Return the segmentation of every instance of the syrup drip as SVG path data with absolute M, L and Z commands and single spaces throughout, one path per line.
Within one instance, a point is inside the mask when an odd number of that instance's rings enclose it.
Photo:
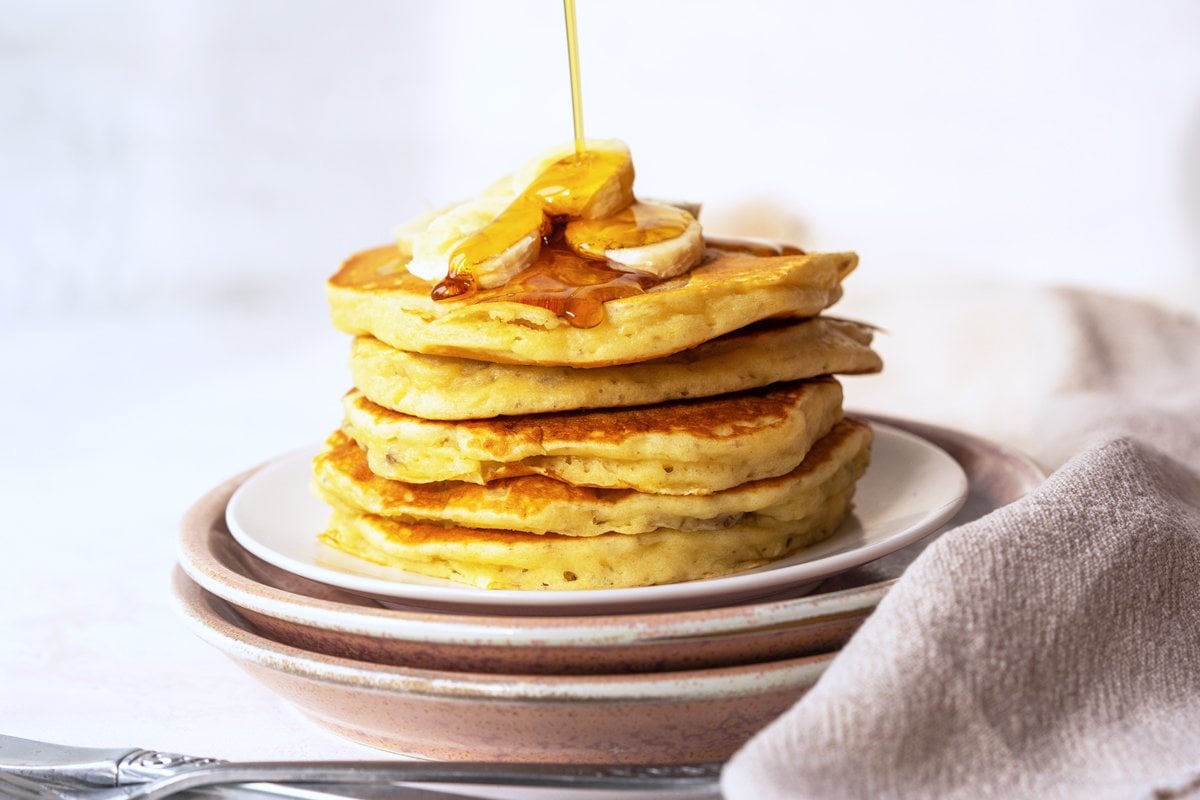
M 473 286 L 471 282 L 463 278 L 451 277 L 447 277 L 438 283 L 432 291 L 431 296 L 435 301 L 447 300 L 468 294 L 473 291 Z
M 611 269 L 602 262 L 582 257 L 557 241 L 544 247 L 536 261 L 529 267 L 509 280 L 504 286 L 477 291 L 468 302 L 480 302 L 500 300 L 521 303 L 546 308 L 576 327 L 587 328 L 597 326 L 604 318 L 603 304 L 607 301 L 640 294 L 655 281 L 648 277 Z
M 564 0 L 564 14 L 565 18 L 572 102 L 574 138 L 576 154 L 583 154 L 585 150 L 585 142 L 582 111 L 582 102 L 578 53 L 576 17 L 574 0 Z

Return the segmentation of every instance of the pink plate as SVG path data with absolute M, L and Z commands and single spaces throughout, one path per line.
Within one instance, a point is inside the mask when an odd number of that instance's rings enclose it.
M 687 763 L 725 760 L 758 730 L 789 707 L 815 682 L 832 658 L 832 654 L 713 669 L 628 675 L 532 676 L 420 670 L 323 655 L 273 641 L 254 632 L 226 602 L 202 589 L 177 568 L 172 579 L 175 600 L 191 629 L 316 722 L 354 741 L 397 753 L 427 758 L 518 761 L 634 762 Z

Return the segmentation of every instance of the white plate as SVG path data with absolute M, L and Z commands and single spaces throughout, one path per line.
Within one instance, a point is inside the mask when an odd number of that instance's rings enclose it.
M 887 555 L 933 532 L 956 513 L 967 497 L 968 481 L 963 469 L 947 453 L 921 437 L 883 424 L 871 423 L 876 434 L 871 465 L 857 486 L 853 512 L 834 536 L 793 555 L 759 568 L 719 578 L 640 588 L 545 592 L 480 589 L 368 563 L 321 545 L 315 537 L 325 526 L 330 509 L 309 490 L 313 448 L 284 456 L 259 471 L 237 489 L 229 503 L 225 514 L 230 532 L 241 545 L 266 562 L 304 577 L 363 593 L 444 608 L 488 610 L 533 609 L 549 614 L 702 608 L 744 602 L 808 584 Z

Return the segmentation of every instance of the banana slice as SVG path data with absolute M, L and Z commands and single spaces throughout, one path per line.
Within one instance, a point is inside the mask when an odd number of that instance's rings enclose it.
M 577 157 L 574 143 L 547 150 L 525 164 L 512 175 L 514 196 L 522 194 L 537 182 L 539 195 L 555 206 L 546 211 L 553 216 L 596 218 L 613 215 L 634 202 L 632 187 L 634 176 L 631 151 L 624 142 L 614 139 L 586 140 L 582 160 Z M 591 185 L 576 185 L 575 181 L 590 171 Z
M 685 211 L 698 221 L 702 210 L 702 204 L 698 202 L 672 199 L 658 198 L 643 198 L 641 202 L 654 205 L 662 205 L 674 207 Z
M 565 237 L 569 246 L 579 254 L 595 258 L 604 257 L 614 268 L 663 278 L 669 278 L 686 272 L 702 260 L 705 245 L 701 226 L 689 212 L 677 206 L 638 202 L 612 217 L 595 220 L 573 220 L 565 227 Z
M 525 190 L 523 197 L 535 198 L 551 217 L 598 219 L 614 215 L 635 202 L 633 192 L 634 170 L 630 152 L 622 145 L 606 149 L 591 147 L 578 155 L 573 151 L 544 168 Z
M 436 282 L 449 275 L 468 273 L 474 286 L 485 288 L 501 285 L 537 259 L 548 222 L 540 209 L 513 209 L 511 199 L 503 197 L 482 197 L 449 208 L 436 215 L 431 214 L 412 220 L 396 230 L 396 241 L 400 252 L 411 257 L 406 267 L 410 273 L 427 281 Z M 497 238 L 496 233 L 516 230 L 515 238 Z M 483 253 L 470 261 L 469 270 L 460 265 L 474 253 Z M 465 243 L 471 243 L 471 250 L 463 250 Z
M 623 270 L 645 274 L 664 279 L 683 274 L 701 262 L 705 248 L 701 225 L 694 218 L 681 235 L 672 239 L 644 246 L 614 249 L 606 251 L 606 257 L 609 263 Z
M 427 211 L 394 228 L 394 239 L 400 253 L 411 258 L 418 238 L 422 235 L 433 222 L 463 203 L 457 203 L 444 207 Z
M 500 286 L 535 261 L 540 252 L 543 237 L 550 232 L 551 223 L 539 205 L 526 200 L 523 195 L 492 214 L 489 222 L 451 243 L 445 276 L 449 278 L 465 279 L 476 288 L 484 289 Z M 489 212 L 497 209 L 502 197 L 486 203 Z
M 438 281 L 451 272 L 451 260 L 463 242 L 484 235 L 491 225 L 511 207 L 512 199 L 501 195 L 482 197 L 453 206 L 428 221 L 421 232 L 411 238 L 409 272 L 425 280 Z M 540 251 L 543 216 L 539 214 L 522 221 L 512 221 L 526 228 L 521 236 L 491 251 L 477 264 L 473 275 L 479 285 L 486 285 L 481 281 L 496 281 L 490 285 L 499 285 L 536 259 Z M 416 228 L 421 222 L 415 219 L 400 230 Z M 489 239 L 481 244 L 488 247 Z

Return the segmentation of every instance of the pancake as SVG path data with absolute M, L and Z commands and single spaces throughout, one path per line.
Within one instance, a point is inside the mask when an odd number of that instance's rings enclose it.
M 781 525 L 760 514 L 743 515 L 717 530 L 689 531 L 662 527 L 636 535 L 613 533 L 582 537 L 474 528 L 445 523 L 415 522 L 335 508 L 328 530 L 319 537 L 326 545 L 374 563 L 490 589 L 575 590 L 645 586 L 714 577 L 755 567 L 785 556 L 834 534 L 848 511 L 857 478 L 864 472 L 869 456 L 870 431 L 866 426 L 846 421 L 840 447 L 824 449 L 820 467 L 809 472 L 811 496 L 805 504 L 809 513 Z
M 586 537 L 610 533 L 639 534 L 665 528 L 686 531 L 721 529 L 741 523 L 764 529 L 786 528 L 794 521 L 812 515 L 823 500 L 822 489 L 832 475 L 869 449 L 870 429 L 861 423 L 845 419 L 818 441 L 799 465 L 784 475 L 752 481 L 709 495 L 660 495 L 627 490 L 573 486 L 541 475 L 504 479 L 485 486 L 460 482 L 412 484 L 382 478 L 372 472 L 361 449 L 342 432 L 334 433 L 314 462 L 314 488 L 332 506 L 353 512 L 472 528 L 500 529 L 538 534 L 550 531 L 567 536 Z
M 429 524 L 408 524 L 370 515 L 356 516 L 334 513 L 329 529 L 319 537 L 323 543 L 343 552 L 382 565 L 487 589 L 543 590 L 577 590 L 640 587 L 716 577 L 760 566 L 829 537 L 838 528 L 847 510 L 853 486 L 832 495 L 810 518 L 796 522 L 790 531 L 763 530 L 742 523 L 725 530 L 689 533 L 662 531 L 634 536 L 615 534 L 584 538 L 447 528 Z
M 356 337 L 349 362 L 354 385 L 373 403 L 406 414 L 435 420 L 482 419 L 498 416 L 652 404 L 693 397 L 704 397 L 829 374 L 878 373 L 883 364 L 870 345 L 874 332 L 869 326 L 833 318 L 817 317 L 811 319 L 766 321 L 733 332 L 670 356 L 640 363 L 587 369 L 557 366 L 503 364 L 449 356 L 430 355 L 397 350 L 370 336 Z
M 379 407 L 354 390 L 344 396 L 344 431 L 366 450 L 370 467 L 378 476 L 401 481 L 423 483 L 454 480 L 481 484 L 501 478 L 537 474 L 577 485 L 630 489 L 667 494 L 706 494 L 757 479 L 786 473 L 801 462 L 812 443 L 829 431 L 842 415 L 842 389 L 833 377 L 808 381 L 780 384 L 730 395 L 624 409 L 564 412 L 451 422 L 426 420 Z
M 577 327 L 547 308 L 501 299 L 473 302 L 469 298 L 436 302 L 429 297 L 432 285 L 405 270 L 406 259 L 395 246 L 386 246 L 358 253 L 347 260 L 325 285 L 334 326 L 353 335 L 369 335 L 395 348 L 412 352 L 453 356 L 503 363 L 593 367 L 638 362 L 671 355 L 766 318 L 814 316 L 841 298 L 841 282 L 858 264 L 854 253 L 789 254 L 773 256 L 714 249 L 706 250 L 704 263 L 684 275 L 663 281 L 641 293 L 604 302 L 602 322 L 592 327 Z

